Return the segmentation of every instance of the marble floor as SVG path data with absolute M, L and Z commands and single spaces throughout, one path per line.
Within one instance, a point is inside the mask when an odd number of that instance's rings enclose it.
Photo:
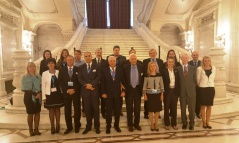
M 159 132 L 150 131 L 149 125 L 149 121 L 143 118 L 143 114 L 141 114 L 141 123 L 142 131 L 128 132 L 125 122 L 126 122 L 126 117 L 125 115 L 121 117 L 121 125 L 122 133 L 117 133 L 112 127 L 111 134 L 105 134 L 105 127 L 104 120 L 105 119 L 101 118 L 101 134 L 96 134 L 94 130 L 90 131 L 87 135 L 81 135 L 84 129 L 85 123 L 85 118 L 80 118 L 83 126 L 78 134 L 72 132 L 66 135 L 63 134 L 65 127 L 63 126 L 59 134 L 51 135 L 49 128 L 45 128 L 43 124 L 47 123 L 47 114 L 42 114 L 43 119 L 40 121 L 44 123 L 40 126 L 42 127 L 40 131 L 43 134 L 40 136 L 36 136 L 30 137 L 26 128 L 25 125 L 20 125 L 19 121 L 24 123 L 21 124 L 26 124 L 26 114 L 6 113 L 5 107 L 8 103 L 8 97 L 0 97 L 0 143 L 26 142 L 35 143 L 33 142 L 42 143 L 86 143 L 116 142 L 133 143 L 139 142 L 146 143 L 144 142 L 153 143 L 182 143 L 180 142 L 189 143 L 200 143 L 204 142 L 211 143 L 239 143 L 239 114 L 234 114 L 238 112 L 232 112 L 231 115 L 224 116 L 218 117 L 218 115 L 213 118 L 211 122 L 212 129 L 203 129 L 200 120 L 196 118 L 195 131 L 183 130 L 181 128 L 182 124 L 179 122 L 178 126 L 180 130 L 173 130 L 172 128 L 169 130 L 164 130 L 162 121 L 160 124 L 160 128 Z M 213 107 L 213 112 L 219 112 L 219 110 L 228 110 L 234 107 L 238 111 L 239 94 L 232 93 L 233 101 L 231 104 L 236 103 L 229 109 L 227 104 L 222 105 L 225 109 L 217 107 L 218 106 Z M 62 116 L 61 120 L 61 124 L 64 125 L 64 119 Z M 8 124 L 4 123 L 3 124 L 4 120 L 8 120 L 10 122 Z M 161 114 L 162 118 L 163 118 L 162 112 Z

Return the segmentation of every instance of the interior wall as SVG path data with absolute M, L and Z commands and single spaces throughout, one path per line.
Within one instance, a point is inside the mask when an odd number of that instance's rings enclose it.
M 46 25 L 42 25 L 38 27 L 36 35 L 34 39 L 34 60 L 41 58 L 44 51 L 45 50 L 52 50 L 56 48 L 57 47 L 63 47 L 65 43 L 62 35 L 61 30 L 59 26 L 55 24 L 48 24 Z

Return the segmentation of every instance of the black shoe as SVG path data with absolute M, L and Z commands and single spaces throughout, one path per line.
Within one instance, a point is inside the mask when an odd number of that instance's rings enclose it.
M 85 129 L 82 134 L 86 134 L 90 131 L 92 130 L 88 129 Z
M 72 130 L 73 129 L 68 129 L 63 133 L 66 134 L 67 134 L 71 132 Z
M 135 126 L 135 129 L 139 131 L 142 131 L 142 128 L 139 126 Z
M 206 129 L 208 129 L 206 128 L 208 127 L 203 125 L 203 128 Z
M 144 115 L 144 119 L 149 119 L 148 115 Z
M 75 133 L 79 133 L 80 129 L 81 128 L 75 128 Z
M 198 119 L 202 119 L 201 118 L 200 114 L 196 114 L 196 116 Z
M 36 130 L 34 130 L 35 135 L 41 135 L 41 134 L 37 128 Z
M 120 116 L 123 116 L 124 115 L 122 111 L 120 114 Z
M 114 128 L 117 132 L 121 132 L 121 129 L 118 127 L 114 127 Z
M 129 132 L 133 132 L 133 126 L 129 126 L 128 129 Z
M 35 134 L 32 129 L 30 130 L 29 128 L 29 135 L 31 136 L 35 136 Z
M 209 129 L 212 129 L 212 126 L 209 125 L 205 126 Z
M 190 124 L 189 129 L 190 130 L 194 130 L 194 126 L 191 126 Z
M 53 127 L 51 127 L 51 134 L 55 134 L 55 128 Z
M 106 134 L 110 134 L 110 129 L 106 129 Z
M 187 129 L 187 125 L 183 125 L 182 128 L 182 129 L 186 130 L 184 129 Z
M 95 129 L 96 134 L 100 134 L 100 130 L 99 129 Z

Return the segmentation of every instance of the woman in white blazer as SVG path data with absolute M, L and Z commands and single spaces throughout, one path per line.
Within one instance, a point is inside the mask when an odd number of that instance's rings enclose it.
M 49 69 L 42 74 L 42 99 L 44 102 L 44 107 L 48 109 L 49 111 L 49 116 L 51 124 L 51 134 L 59 133 L 60 127 L 60 108 L 64 106 L 63 95 L 61 92 L 60 87 L 58 81 L 58 77 L 59 71 L 55 69 L 56 64 L 56 60 L 54 58 L 50 58 L 48 59 L 47 60 L 47 65 Z M 54 121 L 55 119 L 56 121 L 56 126 L 55 128 Z
M 213 102 L 215 94 L 214 83 L 216 73 L 216 69 L 211 63 L 211 58 L 207 56 L 204 56 L 202 62 L 201 66 L 197 68 L 197 83 L 199 87 L 200 94 L 201 112 L 202 120 L 203 124 L 203 128 L 207 129 L 212 129 L 212 128 L 209 123 L 211 114 L 211 107 L 213 106 Z

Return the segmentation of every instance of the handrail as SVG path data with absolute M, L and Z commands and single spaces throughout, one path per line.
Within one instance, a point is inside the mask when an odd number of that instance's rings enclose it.
M 63 49 L 67 49 L 71 55 L 72 53 L 73 55 L 73 48 L 76 47 L 80 47 L 80 46 L 85 35 L 87 31 L 87 28 L 85 24 L 86 20 L 85 18 L 78 26 L 78 28 L 76 30 L 68 43 L 66 43 L 64 47 L 57 47 L 51 51 L 52 55 L 52 57 L 60 57 L 61 52 Z M 38 68 L 39 68 L 41 60 L 44 58 L 42 57 L 40 58 L 34 62 Z
M 138 22 L 137 18 L 135 18 L 134 21 L 134 28 L 137 33 L 142 37 L 149 47 L 149 49 L 153 48 L 157 50 L 157 47 L 160 46 L 160 55 L 161 59 L 165 60 L 167 56 L 168 51 L 171 49 L 173 49 L 175 52 L 179 60 L 181 54 L 183 53 L 187 53 L 189 56 L 191 53 L 185 49 L 182 48 L 178 46 L 170 46 L 154 35 L 150 29 L 143 23 Z

